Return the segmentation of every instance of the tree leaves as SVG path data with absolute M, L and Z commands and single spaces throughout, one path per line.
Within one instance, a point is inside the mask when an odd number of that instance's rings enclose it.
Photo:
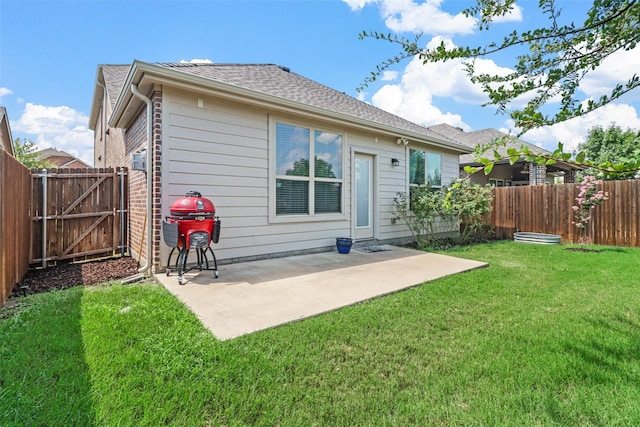
M 598 162 L 588 159 L 588 152 L 582 151 L 573 154 L 564 152 L 564 144 L 558 143 L 558 148 L 551 153 L 543 152 L 535 152 L 527 145 L 523 144 L 520 148 L 508 147 L 505 154 L 500 154 L 497 149 L 505 145 L 505 138 L 496 139 L 490 143 L 477 145 L 474 152 L 474 160 L 482 165 L 478 167 L 465 166 L 464 171 L 470 175 L 483 169 L 485 175 L 489 175 L 497 163 L 506 160 L 512 165 L 521 159 L 526 162 L 541 165 L 553 165 L 559 163 L 571 164 L 580 169 L 584 169 L 589 173 L 609 179 L 626 179 L 637 177 L 640 173 L 640 143 L 636 141 L 640 138 L 640 132 L 636 133 L 636 138 L 631 146 L 634 151 L 624 158 L 618 158 L 614 161 L 600 159 Z M 493 158 L 488 158 L 487 153 L 493 153 Z
M 417 57 L 425 63 L 442 62 L 453 59 L 463 59 L 467 73 L 473 82 L 480 84 L 489 98 L 488 104 L 495 106 L 499 112 L 509 114 L 523 133 L 533 128 L 558 123 L 586 114 L 611 102 L 640 86 L 640 80 L 636 74 L 597 99 L 588 99 L 578 90 L 581 82 L 607 58 L 618 51 L 633 49 L 640 39 L 640 3 L 636 0 L 594 0 L 583 24 L 568 23 L 562 24 L 560 20 L 560 10 L 556 8 L 555 0 L 539 0 L 539 6 L 550 22 L 542 28 L 534 28 L 520 32 L 514 31 L 503 38 L 501 42 L 494 41 L 480 47 L 462 46 L 447 47 L 444 42 L 432 50 L 420 47 L 420 34 L 413 41 L 396 35 L 373 32 L 361 32 L 360 38 L 371 37 L 400 45 L 401 52 L 378 65 L 372 74 L 359 89 L 374 81 L 389 67 L 411 57 Z M 494 20 L 508 13 L 515 4 L 517 0 L 476 0 L 476 4 L 463 11 L 466 16 L 476 18 L 479 30 L 488 30 Z M 506 75 L 496 75 L 476 72 L 473 60 L 479 58 L 488 58 L 500 52 L 514 50 L 518 52 L 511 67 L 515 71 Z M 541 113 L 540 108 L 557 99 L 561 100 L 555 113 L 549 115 Z M 530 99 L 523 108 L 512 109 L 512 101 L 523 96 Z M 528 49 L 526 53 L 519 52 L 524 47 Z

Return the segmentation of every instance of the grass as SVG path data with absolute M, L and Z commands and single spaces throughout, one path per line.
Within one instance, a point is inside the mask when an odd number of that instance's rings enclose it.
M 598 252 L 573 252 L 558 246 L 542 246 L 497 242 L 447 251 L 451 255 L 487 261 L 490 267 L 451 277 L 313 318 L 228 341 L 218 342 L 181 303 L 156 284 L 78 288 L 23 298 L 12 314 L 0 321 L 0 425 L 201 426 L 215 425 L 350 426 L 443 425 L 450 426 L 496 425 L 513 426 L 548 425 L 640 426 L 640 288 L 637 273 L 640 249 L 603 248 Z

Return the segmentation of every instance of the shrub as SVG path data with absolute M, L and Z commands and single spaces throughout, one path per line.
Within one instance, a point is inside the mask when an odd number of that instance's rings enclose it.
M 460 237 L 462 243 L 467 243 L 476 237 L 486 228 L 487 218 L 487 214 L 491 212 L 493 197 L 493 193 L 491 187 L 471 183 L 469 179 L 458 179 L 445 191 L 443 207 L 451 219 L 457 220 L 459 225 L 463 225 Z
M 581 245 L 588 243 L 590 239 L 590 233 L 592 214 L 592 210 L 597 206 L 601 204 L 608 199 L 608 193 L 598 189 L 599 186 L 602 185 L 603 180 L 598 180 L 593 176 L 589 175 L 584 177 L 582 183 L 578 186 L 579 192 L 578 197 L 575 198 L 577 204 L 572 207 L 576 220 L 572 222 L 576 227 L 580 229 L 581 235 Z
M 436 224 L 448 223 L 454 226 L 449 230 L 457 234 L 461 230 L 460 224 L 465 224 L 458 239 L 462 243 L 467 243 L 473 240 L 483 229 L 486 222 L 486 214 L 490 212 L 493 197 L 491 188 L 473 184 L 467 179 L 456 180 L 449 188 L 434 189 L 424 186 L 412 187 L 409 196 L 405 193 L 398 193 L 394 201 L 394 214 L 401 219 L 409 228 L 419 248 L 424 249 L 435 244 L 437 232 L 435 228 Z

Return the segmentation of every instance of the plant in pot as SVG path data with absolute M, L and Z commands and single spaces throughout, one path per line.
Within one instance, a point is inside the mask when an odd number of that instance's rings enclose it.
M 348 254 L 353 244 L 353 238 L 340 237 L 336 239 L 336 246 L 339 253 L 344 254 Z

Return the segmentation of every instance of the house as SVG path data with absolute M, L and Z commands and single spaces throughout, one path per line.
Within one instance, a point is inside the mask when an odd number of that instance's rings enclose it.
M 145 170 L 130 170 L 129 237 L 131 254 L 156 271 L 163 271 L 170 249 L 162 240 L 162 219 L 169 215 L 171 203 L 193 189 L 212 201 L 222 222 L 220 242 L 214 246 L 218 260 L 225 263 L 293 254 L 335 250 L 336 237 L 351 237 L 357 241 L 394 242 L 411 240 L 410 230 L 391 211 L 397 192 L 408 192 L 410 184 L 428 181 L 433 186 L 445 185 L 458 177 L 460 155 L 471 151 L 467 146 L 297 74 L 285 67 L 269 64 L 210 64 L 148 63 L 137 61 L 130 65 L 98 65 L 90 121 L 95 137 L 96 167 L 131 166 L 132 156 L 148 159 Z
M 539 165 L 526 161 L 522 157 L 512 165 L 507 158 L 497 162 L 490 174 L 486 175 L 481 171 L 471 175 L 471 181 L 480 185 L 505 186 L 536 185 L 559 183 L 571 183 L 575 182 L 577 167 L 563 162 L 559 162 L 553 165 Z M 492 128 L 469 132 L 466 132 L 459 128 L 446 124 L 438 124 L 428 128 L 445 138 L 451 139 L 466 145 L 473 149 L 480 144 L 486 145 L 498 139 L 507 138 L 506 145 L 496 149 L 501 156 L 506 156 L 508 148 L 515 148 L 519 151 L 523 145 L 536 153 L 551 154 L 549 151 L 521 140 L 513 136 Z M 463 154 L 460 158 L 460 172 L 462 177 L 468 175 L 464 170 L 465 166 L 480 167 L 484 165 L 474 160 L 474 154 Z M 493 158 L 493 153 L 489 152 L 486 157 Z
M 74 156 L 61 150 L 54 148 L 49 148 L 34 152 L 34 154 L 38 160 L 45 161 L 53 167 L 58 168 L 90 168 L 88 164 Z
M 0 106 L 0 148 L 11 155 L 13 157 L 15 157 L 13 142 L 9 121 L 5 107 Z

